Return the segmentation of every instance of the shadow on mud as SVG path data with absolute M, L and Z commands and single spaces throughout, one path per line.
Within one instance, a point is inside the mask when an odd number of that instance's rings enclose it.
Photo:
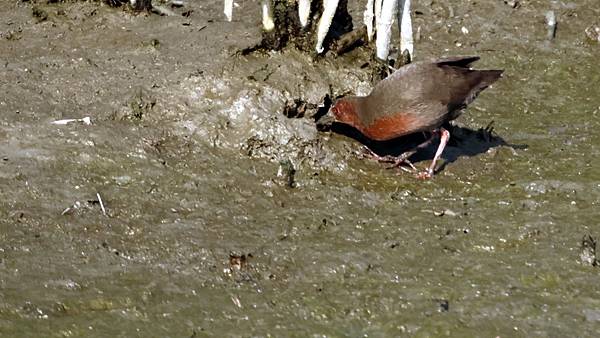
M 449 131 L 451 136 L 449 141 L 442 155 L 445 163 L 436 171 L 442 171 L 447 165 L 456 161 L 459 157 L 466 156 L 471 157 L 487 152 L 489 149 L 500 146 L 506 146 L 516 149 L 527 149 L 529 145 L 521 144 L 510 144 L 501 137 L 495 134 L 493 130 L 493 120 L 484 128 L 480 128 L 476 130 L 470 128 L 457 126 L 450 123 L 445 124 L 443 127 Z M 408 152 L 413 151 L 415 147 L 427 141 L 430 137 L 432 133 L 426 132 L 413 134 L 386 141 L 374 141 L 367 138 L 357 130 L 345 124 L 334 122 L 329 131 L 350 137 L 366 146 L 376 154 L 380 156 L 398 156 Z M 415 163 L 422 161 L 432 160 L 439 143 L 439 137 L 436 136 L 433 142 L 421 150 L 414 152 L 408 159 L 410 162 Z

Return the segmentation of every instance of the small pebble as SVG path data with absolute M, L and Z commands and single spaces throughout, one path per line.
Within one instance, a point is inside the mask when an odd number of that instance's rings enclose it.
M 585 33 L 588 38 L 592 41 L 595 42 L 600 43 L 600 25 L 592 25 L 585 29 Z

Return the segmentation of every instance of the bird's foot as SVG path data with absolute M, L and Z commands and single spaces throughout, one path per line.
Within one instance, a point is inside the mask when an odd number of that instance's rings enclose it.
M 418 179 L 424 180 L 432 178 L 434 173 L 433 172 L 432 170 L 428 169 L 427 170 L 418 172 L 415 176 Z
M 374 152 L 369 148 L 365 146 L 364 149 L 364 156 L 383 163 L 388 163 L 392 164 L 386 169 L 398 168 L 405 171 L 412 172 L 416 171 L 418 169 L 407 159 L 415 152 L 407 152 L 402 154 L 398 156 L 387 155 L 383 156 L 379 155 Z M 401 165 L 404 164 L 408 165 L 411 168 L 407 168 Z

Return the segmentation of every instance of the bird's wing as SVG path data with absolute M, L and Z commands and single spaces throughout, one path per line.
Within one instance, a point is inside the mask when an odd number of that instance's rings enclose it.
M 445 57 L 438 59 L 432 62 L 440 66 L 444 65 L 449 66 L 466 68 L 470 67 L 472 63 L 473 63 L 481 58 L 478 56 L 454 56 L 450 57 Z
M 366 101 L 364 119 L 366 125 L 370 124 L 381 118 L 389 118 L 401 113 L 412 117 L 414 123 L 410 131 L 414 132 L 435 129 L 446 121 L 458 117 L 458 112 L 474 99 L 480 92 L 500 77 L 501 71 L 487 71 L 471 70 L 465 66 L 474 61 L 479 57 L 464 57 L 462 58 L 448 58 L 433 63 L 429 62 L 418 62 L 401 68 L 393 74 L 376 85 Z

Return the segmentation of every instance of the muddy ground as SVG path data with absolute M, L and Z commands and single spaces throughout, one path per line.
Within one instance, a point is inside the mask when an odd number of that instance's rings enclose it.
M 341 56 L 319 57 L 291 46 L 279 52 L 240 53 L 261 40 L 259 1 L 238 1 L 233 22 L 225 22 L 221 0 L 188 1 L 171 16 L 133 13 L 96 2 L 5 1 L 0 8 L 0 334 L 5 337 L 153 336 L 168 337 L 232 336 L 455 336 L 505 337 L 594 336 L 600 327 L 600 268 L 595 266 L 591 240 L 583 251 L 582 237 L 599 238 L 600 159 L 600 44 L 587 37 L 585 29 L 599 24 L 600 6 L 597 0 L 559 1 L 502 1 L 414 1 L 414 28 L 420 27 L 415 59 L 448 55 L 481 54 L 477 67 L 506 69 L 504 78 L 481 95 L 459 119 L 439 173 L 429 182 L 362 157 L 362 144 L 344 134 L 318 131 L 310 114 L 289 118 L 284 115 L 286 103 L 297 99 L 316 107 L 326 95 L 365 94 L 371 89 L 372 46 L 363 46 Z M 555 40 L 549 41 L 543 15 L 552 9 L 559 19 Z M 52 125 L 52 120 L 91 117 L 91 124 Z M 349 0 L 350 13 L 359 24 L 364 1 Z M 424 169 L 432 154 L 425 154 L 415 165 Z M 479 131 L 493 121 L 493 138 Z

